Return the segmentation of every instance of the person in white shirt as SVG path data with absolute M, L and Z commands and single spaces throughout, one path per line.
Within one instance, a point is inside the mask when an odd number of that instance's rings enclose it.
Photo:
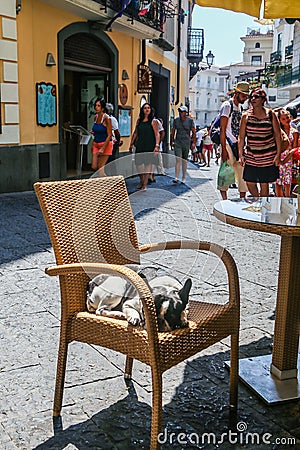
M 204 131 L 203 138 L 202 143 L 203 141 L 202 152 L 202 156 L 205 164 L 203 164 L 208 166 L 206 167 L 210 167 L 210 160 L 212 156 L 213 148 L 213 143 L 210 136 L 210 125 L 207 125 L 206 129 Z
M 247 190 L 247 186 L 243 178 L 243 168 L 239 162 L 237 143 L 239 134 L 242 111 L 241 105 L 248 99 L 250 90 L 249 82 L 240 82 L 235 86 L 233 98 L 226 101 L 221 105 L 220 114 L 220 132 L 221 158 L 222 162 L 227 161 L 227 160 L 234 170 L 236 179 L 238 183 L 238 188 L 241 198 L 245 197 Z M 223 200 L 227 200 L 227 193 L 229 186 L 218 186 Z
M 110 164 L 111 169 L 110 171 L 110 175 L 117 175 L 115 166 L 113 163 L 118 156 L 119 151 L 119 147 L 124 143 L 122 142 L 119 130 L 119 125 L 117 120 L 113 115 L 114 110 L 114 106 L 110 103 L 106 103 L 106 107 L 107 113 L 111 119 L 112 129 L 113 148 L 112 155 L 110 155 L 106 164 Z
M 159 118 L 154 120 L 158 121 L 157 122 L 158 126 L 158 130 L 160 137 L 160 143 L 159 150 L 157 153 L 157 163 L 156 165 L 152 164 L 152 170 L 148 181 L 151 185 L 151 182 L 156 182 L 154 174 L 155 166 L 157 167 L 157 173 L 160 175 L 166 175 L 164 170 L 163 163 L 162 153 L 163 151 L 163 141 L 165 137 L 165 132 L 163 126 L 163 118 Z
M 204 130 L 202 130 L 201 131 L 200 126 L 197 125 L 196 128 L 196 144 L 195 153 L 193 153 L 194 158 L 194 162 L 197 162 L 201 164 L 201 162 L 204 163 L 202 152 L 203 141 L 202 139 L 204 134 Z

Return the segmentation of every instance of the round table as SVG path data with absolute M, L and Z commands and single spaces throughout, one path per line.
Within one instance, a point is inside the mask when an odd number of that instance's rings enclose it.
M 277 234 L 281 236 L 280 262 L 279 271 L 273 349 L 271 368 L 266 371 L 267 358 L 261 357 L 261 362 L 264 366 L 264 374 L 257 373 L 257 368 L 251 370 L 249 364 L 245 368 L 245 373 L 248 379 L 247 384 L 252 387 L 269 403 L 300 397 L 300 388 L 297 383 L 298 369 L 297 371 L 299 340 L 300 306 L 300 216 L 298 212 L 298 202 L 297 198 L 264 197 L 266 198 L 253 198 L 226 200 L 220 201 L 214 205 L 214 215 L 224 222 L 239 227 L 264 232 Z M 269 378 L 266 389 L 262 385 L 260 389 L 261 381 L 255 379 L 261 375 Z M 257 385 L 261 392 L 258 391 Z

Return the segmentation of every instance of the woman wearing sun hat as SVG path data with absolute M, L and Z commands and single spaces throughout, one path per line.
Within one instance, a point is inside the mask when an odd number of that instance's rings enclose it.
M 249 99 L 251 107 L 243 116 L 241 122 L 239 138 L 239 152 L 240 162 L 244 169 L 243 177 L 247 184 L 250 194 L 256 197 L 260 196 L 265 197 L 269 195 L 269 183 L 275 182 L 279 176 L 279 170 L 278 166 L 280 161 L 281 147 L 281 133 L 278 118 L 274 112 L 264 106 L 267 100 L 267 95 L 265 91 L 259 87 L 250 92 Z M 258 182 L 260 186 L 260 191 L 258 188 Z

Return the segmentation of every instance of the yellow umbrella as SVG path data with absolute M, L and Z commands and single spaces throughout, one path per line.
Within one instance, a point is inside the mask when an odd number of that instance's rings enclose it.
M 260 16 L 261 5 L 263 0 L 195 0 L 198 5 L 206 7 L 213 7 L 240 12 L 259 18 Z M 264 0 L 264 12 L 263 17 L 272 19 L 279 18 L 300 18 L 300 0 Z

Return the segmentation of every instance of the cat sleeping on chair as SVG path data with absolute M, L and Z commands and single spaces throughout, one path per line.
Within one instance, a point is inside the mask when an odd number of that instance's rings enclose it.
M 92 279 L 88 284 L 87 293 L 87 308 L 89 312 L 94 312 L 99 315 L 121 319 L 126 319 L 132 326 L 145 326 L 145 320 L 143 310 L 142 303 L 136 291 L 129 281 L 121 276 L 113 276 L 101 274 Z M 152 267 L 146 267 L 136 272 L 145 280 L 152 294 L 156 310 L 159 331 L 170 331 L 179 328 L 184 328 L 188 326 L 187 313 L 188 315 L 188 300 L 192 282 L 188 278 L 183 285 L 174 277 L 163 270 Z

